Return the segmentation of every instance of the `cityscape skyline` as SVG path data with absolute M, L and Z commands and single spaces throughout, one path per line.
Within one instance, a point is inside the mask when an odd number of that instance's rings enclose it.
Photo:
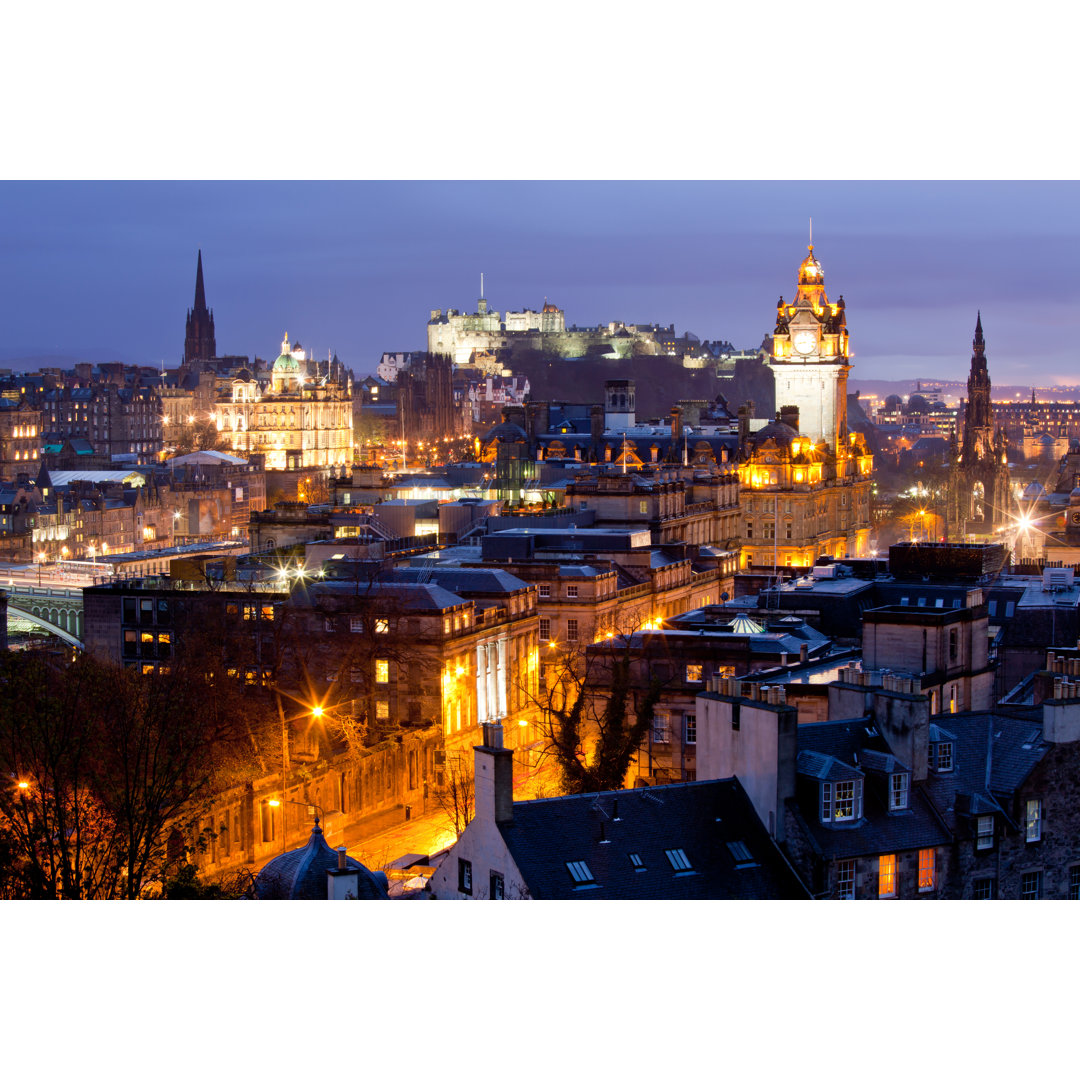
M 975 311 L 981 311 L 995 383 L 1054 385 L 1080 381 L 1067 328 L 1071 307 L 1069 264 L 1076 226 L 1066 210 L 1077 185 L 1067 182 L 644 182 L 413 182 L 11 182 L 4 185 L 10 212 L 0 282 L 10 304 L 0 364 L 17 368 L 80 359 L 174 366 L 182 359 L 182 316 L 192 300 L 196 253 L 203 251 L 208 305 L 216 312 L 219 353 L 272 356 L 284 330 L 318 357 L 333 351 L 358 374 L 373 372 L 382 352 L 422 349 L 431 308 L 474 310 L 484 274 L 484 295 L 495 310 L 538 309 L 548 299 L 564 310 L 568 324 L 657 323 L 743 348 L 755 348 L 771 330 L 777 295 L 790 299 L 811 229 L 830 293 L 844 296 L 852 312 L 854 379 L 964 378 Z

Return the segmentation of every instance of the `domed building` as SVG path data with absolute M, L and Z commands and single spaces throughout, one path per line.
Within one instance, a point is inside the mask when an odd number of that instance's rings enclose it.
M 266 863 L 255 882 L 255 898 L 262 900 L 314 900 L 335 899 L 388 900 L 388 883 L 385 874 L 371 872 L 359 862 L 345 854 L 345 848 L 330 849 L 317 818 L 308 842 L 304 847 L 285 852 Z
M 286 333 L 278 356 L 271 368 L 269 381 L 246 369 L 240 370 L 214 408 L 217 428 L 230 444 L 230 451 L 236 455 L 264 454 L 266 472 L 310 473 L 328 476 L 332 470 L 352 465 L 352 379 L 336 359 L 318 363 L 305 354 L 299 343 L 290 344 Z

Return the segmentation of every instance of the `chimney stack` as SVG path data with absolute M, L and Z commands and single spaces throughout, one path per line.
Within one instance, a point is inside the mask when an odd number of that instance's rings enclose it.
M 677 405 L 672 407 L 670 413 L 671 437 L 674 442 L 682 437 L 682 409 Z
M 513 821 L 513 751 L 505 748 L 503 741 L 503 729 L 501 723 L 481 724 L 483 744 L 474 748 L 474 819 L 495 824 L 508 823 Z

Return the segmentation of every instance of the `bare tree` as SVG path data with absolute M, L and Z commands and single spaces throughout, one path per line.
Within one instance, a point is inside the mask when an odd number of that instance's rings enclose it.
M 475 780 L 471 757 L 466 754 L 447 753 L 444 783 L 441 788 L 433 789 L 434 799 L 459 838 L 475 814 Z
M 546 753 L 555 759 L 563 794 L 572 794 L 621 788 L 634 756 L 651 729 L 655 709 L 666 681 L 653 671 L 641 676 L 635 665 L 634 636 L 626 634 L 596 646 L 581 648 L 557 648 L 546 659 L 544 675 L 537 701 L 542 717 L 541 726 L 547 742 Z

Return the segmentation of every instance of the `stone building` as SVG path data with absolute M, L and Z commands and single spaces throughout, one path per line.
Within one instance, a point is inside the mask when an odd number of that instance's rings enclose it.
M 848 430 L 846 384 L 851 367 L 844 297 L 831 304 L 825 294 L 823 272 L 811 245 L 809 254 L 799 266 L 797 294 L 791 304 L 779 301 L 771 364 L 775 380 L 776 421 L 750 434 L 748 414 L 740 410 L 740 475 L 744 526 L 742 567 L 811 567 L 820 556 L 865 557 L 871 553 L 870 496 L 873 460 L 862 435 Z
M 0 398 L 0 478 L 14 480 L 20 472 L 31 473 L 37 470 L 42 441 L 41 412 L 25 400 L 16 403 Z
M 963 412 L 960 443 L 952 446 L 953 464 L 949 474 L 946 517 L 948 536 L 962 539 L 967 535 L 991 535 L 1014 518 L 1006 453 L 1006 436 L 995 422 L 980 311 L 977 319 L 968 385 L 968 400 Z
M 264 455 L 269 487 L 308 501 L 303 487 L 314 479 L 324 480 L 352 463 L 352 409 L 351 378 L 336 360 L 328 360 L 325 365 L 307 358 L 298 343 L 290 346 L 287 333 L 267 382 L 248 369 L 239 370 L 228 387 L 220 392 L 214 409 L 217 429 L 228 442 L 232 453 L 244 457 L 254 454 Z

